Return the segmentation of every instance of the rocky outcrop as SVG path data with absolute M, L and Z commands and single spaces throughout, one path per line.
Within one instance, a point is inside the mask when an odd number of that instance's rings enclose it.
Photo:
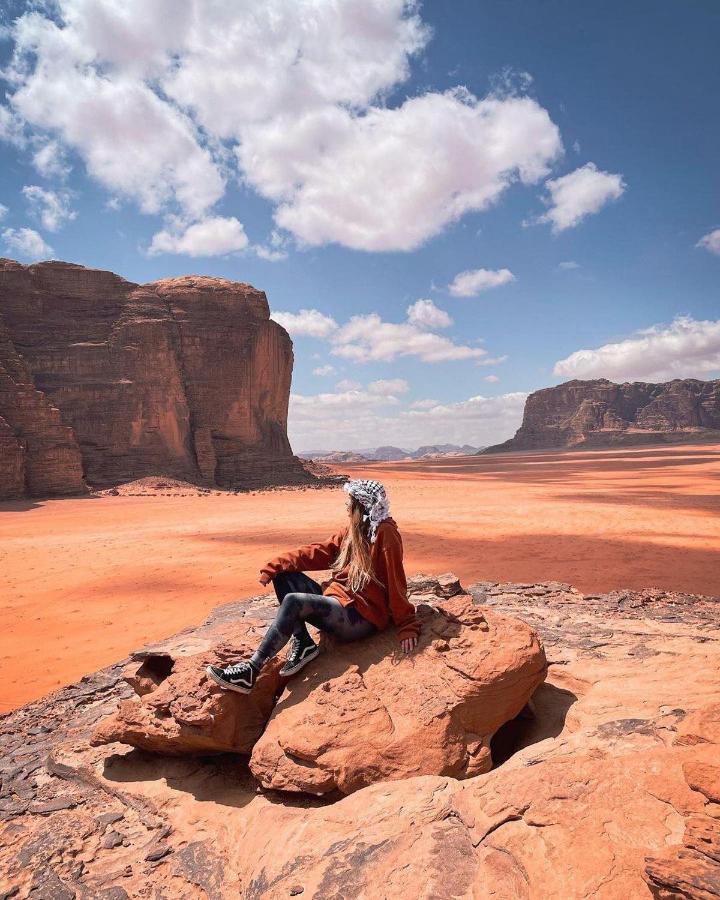
M 85 490 L 86 486 L 106 487 L 149 475 L 162 474 L 215 486 L 243 488 L 276 484 L 307 483 L 315 480 L 292 453 L 286 431 L 293 354 L 291 339 L 282 327 L 270 319 L 266 295 L 246 284 L 199 275 L 168 279 L 140 286 L 107 272 L 55 261 L 24 266 L 10 260 L 0 260 L 0 440 L 10 455 L 0 465 L 0 496 L 68 494 Z
M 492 740 L 493 770 L 460 780 L 448 775 L 423 775 L 374 783 L 347 796 L 314 797 L 263 789 L 242 756 L 184 757 L 150 754 L 118 744 L 89 747 L 91 732 L 135 692 L 122 676 L 130 660 L 109 668 L 0 719 L 0 896 L 140 898 L 145 896 L 226 898 L 345 897 L 558 900 L 641 898 L 708 900 L 720 897 L 718 762 L 720 756 L 719 599 L 651 590 L 585 595 L 563 583 L 516 584 L 481 582 L 467 588 L 481 613 L 521 619 L 539 635 L 548 655 L 549 673 L 521 714 L 499 729 Z M 266 596 L 241 603 L 252 617 L 273 604 Z M 397 667 L 416 665 L 429 645 Z M 149 686 L 163 674 L 144 672 Z M 191 630 L 175 640 L 191 642 Z
M 513 438 L 484 449 L 480 453 L 492 453 L 501 451 L 568 448 L 578 449 L 720 440 L 720 380 L 704 381 L 693 379 L 678 379 L 662 384 L 631 382 L 616 384 L 605 379 L 583 381 L 575 380 L 531 393 L 526 400 L 522 425 Z
M 274 661 L 263 671 L 251 695 L 225 692 L 204 675 L 206 665 L 249 657 L 276 607 L 223 608 L 207 626 L 139 653 L 124 676 L 140 696 L 126 702 L 95 731 L 94 744 L 117 741 L 148 750 L 174 754 L 230 751 L 251 754 L 250 769 L 264 787 L 317 794 L 350 793 L 379 780 L 394 780 L 420 774 L 449 774 L 461 779 L 492 768 L 490 743 L 497 730 L 520 712 L 548 672 L 542 647 L 526 623 L 491 612 L 486 616 L 451 574 L 436 579 L 419 576 L 410 581 L 409 591 L 423 625 L 419 653 L 412 665 L 403 660 L 392 629 L 364 641 L 341 644 L 324 634 L 319 636 L 323 653 L 296 678 L 285 679 L 277 673 L 283 662 Z

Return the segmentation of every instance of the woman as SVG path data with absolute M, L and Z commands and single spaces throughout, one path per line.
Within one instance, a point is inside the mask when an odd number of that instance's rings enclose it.
M 271 579 L 281 606 L 278 613 L 251 659 L 225 667 L 207 666 L 207 674 L 222 687 L 244 693 L 251 691 L 264 664 L 292 638 L 291 650 L 280 673 L 287 676 L 295 673 L 318 655 L 319 649 L 307 630 L 306 622 L 344 641 L 357 640 L 384 630 L 392 618 L 403 653 L 409 653 L 416 647 L 420 629 L 413 605 L 408 601 L 402 541 L 396 522 L 389 514 L 389 503 L 383 485 L 375 480 L 359 479 L 346 482 L 342 487 L 349 494 L 346 503 L 350 523 L 325 541 L 313 543 L 275 557 L 261 569 L 260 582 L 265 586 Z M 303 572 L 327 569 L 334 573 L 324 587 Z

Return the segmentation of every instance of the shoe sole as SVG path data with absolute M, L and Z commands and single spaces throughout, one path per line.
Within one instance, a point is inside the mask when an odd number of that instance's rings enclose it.
M 320 648 L 316 647 L 315 651 L 310 654 L 291 668 L 283 667 L 280 671 L 280 676 L 288 676 L 294 674 L 319 655 Z
M 208 667 L 206 669 L 206 674 L 218 684 L 221 688 L 247 694 L 251 692 L 252 688 L 248 688 L 237 685 L 231 685 L 221 679 Z

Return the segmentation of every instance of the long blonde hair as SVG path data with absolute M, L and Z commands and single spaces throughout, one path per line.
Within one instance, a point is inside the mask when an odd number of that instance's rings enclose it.
M 330 567 L 331 571 L 336 572 L 343 569 L 349 562 L 348 581 L 351 591 L 356 592 L 362 589 L 369 580 L 373 580 L 383 588 L 386 586 L 377 578 L 372 569 L 368 536 L 368 526 L 364 523 L 363 516 L 365 511 L 363 506 L 356 498 L 351 496 L 351 507 L 349 515 L 350 524 L 337 558 Z

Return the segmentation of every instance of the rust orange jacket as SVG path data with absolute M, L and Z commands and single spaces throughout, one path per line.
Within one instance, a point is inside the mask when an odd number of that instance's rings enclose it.
M 345 606 L 354 604 L 358 612 L 382 630 L 387 628 L 391 620 L 396 625 L 398 641 L 419 635 L 420 625 L 414 607 L 407 598 L 407 584 L 403 564 L 403 543 L 397 524 L 391 516 L 379 523 L 375 542 L 369 546 L 373 574 L 384 584 L 385 589 L 370 579 L 358 593 L 351 591 L 348 583 L 349 565 L 335 573 L 323 589 L 323 595 L 334 596 Z M 261 580 L 266 584 L 279 572 L 315 571 L 328 569 L 336 558 L 349 525 L 341 529 L 324 541 L 318 541 L 278 555 L 261 568 Z

